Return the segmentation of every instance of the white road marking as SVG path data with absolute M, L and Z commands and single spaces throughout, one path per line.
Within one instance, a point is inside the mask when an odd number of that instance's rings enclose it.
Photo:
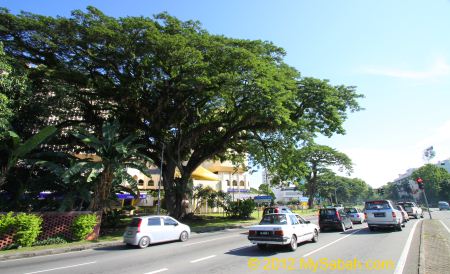
M 306 257 L 311 255 L 329 246 L 346 238 L 357 232 L 358 232 L 363 229 L 359 229 L 347 235 L 336 240 L 321 247 L 308 253 L 303 255 L 302 257 Z
M 242 235 L 234 235 L 232 236 L 223 237 L 207 240 L 201 241 L 199 242 L 191 243 L 183 245 L 183 247 L 185 247 L 193 245 L 200 244 L 208 242 L 215 241 L 228 238 L 236 237 L 240 237 Z
M 161 269 L 145 273 L 146 274 L 154 274 L 166 271 L 169 269 L 167 268 L 163 268 Z
M 67 254 L 83 252 L 90 251 L 92 251 L 92 249 L 86 249 L 84 250 L 74 251 L 63 253 L 53 254 L 43 255 L 31 257 L 27 257 L 23 258 L 13 259 L 2 261 L 0 261 L 0 263 L 7 263 L 9 262 L 22 260 L 29 259 L 39 259 L 44 257 L 53 256 L 67 255 Z
M 450 230 L 448 226 L 447 228 L 447 224 L 446 226 L 445 223 L 441 220 L 439 220 L 444 227 L 446 228 L 447 232 L 449 232 L 450 234 Z
M 215 257 L 216 257 L 216 255 L 212 255 L 210 256 L 209 256 L 197 259 L 195 260 L 189 262 L 191 263 L 195 263 L 205 260 Z
M 44 270 L 43 270 L 32 272 L 24 273 L 27 274 L 32 274 L 46 272 L 57 270 L 70 268 L 82 266 L 90 264 L 94 264 L 97 262 L 95 261 L 91 262 L 90 262 L 79 264 L 73 265 L 62 267 L 55 268 Z
M 400 257 L 398 261 L 397 262 L 397 266 L 394 272 L 394 274 L 402 274 L 406 261 L 409 251 L 414 233 L 417 226 L 422 220 L 417 221 L 419 222 L 415 222 L 414 226 L 412 228 L 405 245 Z

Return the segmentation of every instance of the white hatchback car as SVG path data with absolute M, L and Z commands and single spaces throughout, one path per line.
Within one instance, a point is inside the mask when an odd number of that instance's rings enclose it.
M 156 243 L 176 240 L 185 241 L 189 239 L 191 232 L 190 227 L 181 223 L 169 216 L 143 216 L 139 217 L 133 218 L 131 222 L 127 227 L 123 236 L 123 242 L 129 245 L 136 245 L 141 248 L 145 248 L 151 244 Z

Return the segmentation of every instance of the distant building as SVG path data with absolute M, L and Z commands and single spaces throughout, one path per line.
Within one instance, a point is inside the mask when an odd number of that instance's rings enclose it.
M 412 173 L 418 168 L 412 168 L 407 170 L 405 174 L 400 174 L 398 178 L 393 181 L 397 188 L 400 197 L 398 198 L 401 200 L 409 200 L 413 199 L 417 202 L 422 199 L 422 192 L 419 190 L 418 185 L 414 178 L 411 177 Z M 450 158 L 442 161 L 438 161 L 435 165 L 441 167 L 445 169 L 450 173 Z

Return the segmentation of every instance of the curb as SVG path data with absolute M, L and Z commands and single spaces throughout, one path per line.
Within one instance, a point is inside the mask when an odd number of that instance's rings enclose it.
M 424 240 L 424 221 L 419 225 L 421 226 L 420 231 L 421 234 L 420 235 L 419 254 L 419 260 L 418 273 L 421 274 L 425 274 L 425 259 Z
M 96 243 L 92 243 L 69 247 L 65 247 L 49 249 L 45 249 L 36 251 L 22 252 L 19 251 L 15 253 L 3 255 L 0 255 L 0 261 L 3 261 L 17 259 L 34 257 L 38 256 L 42 256 L 59 254 L 63 253 L 79 251 L 96 248 L 109 247 L 124 245 L 122 241 L 112 241 L 110 242 Z

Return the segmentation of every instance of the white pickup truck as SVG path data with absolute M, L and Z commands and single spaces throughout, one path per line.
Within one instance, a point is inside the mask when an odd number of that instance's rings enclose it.
M 263 249 L 270 245 L 287 245 L 291 251 L 296 250 L 298 243 L 306 241 L 318 242 L 319 227 L 302 218 L 301 216 L 291 213 L 276 213 L 274 214 L 268 214 L 264 216 L 259 225 L 250 227 L 248 238 L 253 244 L 257 244 L 258 248 Z
M 397 204 L 401 205 L 405 210 L 408 214 L 410 216 L 414 216 L 417 220 L 419 217 L 422 218 L 424 217 L 422 208 L 416 205 L 416 203 L 412 202 L 398 202 Z

